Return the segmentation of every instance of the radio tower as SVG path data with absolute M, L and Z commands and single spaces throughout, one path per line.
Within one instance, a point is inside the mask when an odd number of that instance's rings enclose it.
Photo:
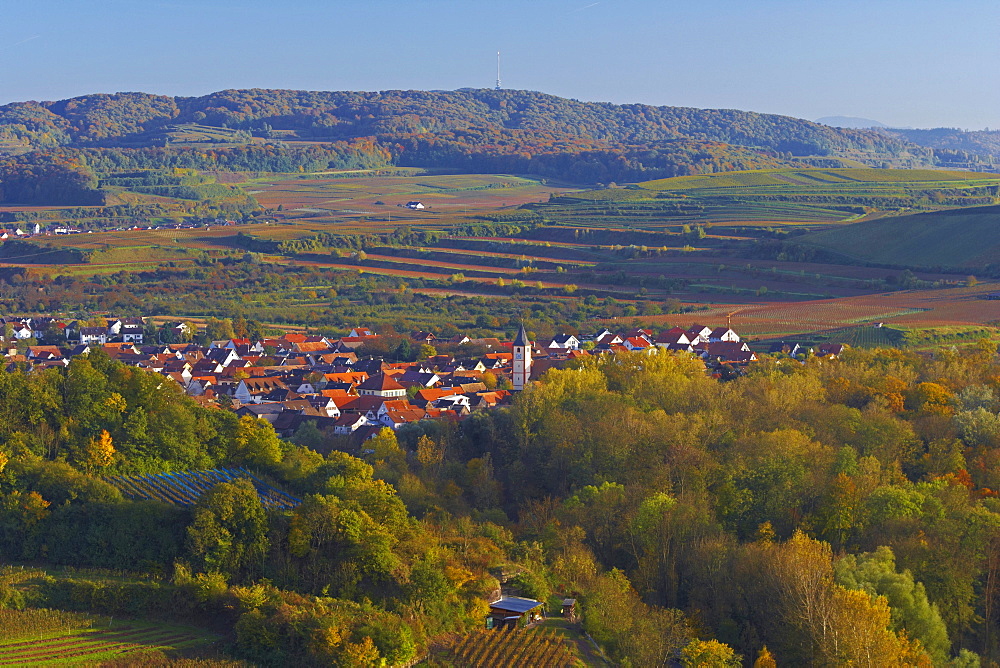
M 501 90 L 502 86 L 501 86 L 500 63 L 500 50 L 497 53 L 497 76 L 495 90 Z

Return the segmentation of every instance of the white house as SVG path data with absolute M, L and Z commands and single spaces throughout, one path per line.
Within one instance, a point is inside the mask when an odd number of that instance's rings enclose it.
M 405 204 L 406 208 L 413 210 L 420 210 L 425 208 L 425 206 L 422 202 L 418 201 L 410 201 Z
M 549 349 L 579 350 L 580 346 L 580 342 L 578 338 L 570 334 L 561 334 L 554 337 L 547 347 Z
M 103 327 L 80 327 L 79 342 L 82 344 L 97 344 L 104 345 L 107 341 L 107 329 Z
M 726 327 L 719 327 L 712 330 L 708 338 L 709 342 L 730 342 L 737 343 L 741 341 L 739 336 L 733 329 Z

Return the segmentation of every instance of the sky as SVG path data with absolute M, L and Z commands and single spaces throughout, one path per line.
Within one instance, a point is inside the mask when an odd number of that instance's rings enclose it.
M 168 95 L 197 96 L 228 88 L 279 88 L 325 90 L 449 89 L 494 86 L 497 50 L 501 50 L 503 87 L 534 90 L 587 101 L 739 109 L 813 119 L 833 115 L 862 117 L 899 127 L 1000 128 L 1000 2 L 977 0 L 345 0 L 175 0 L 2 0 L 0 15 L 0 104 L 26 100 L 54 100 L 98 92 L 139 91 Z

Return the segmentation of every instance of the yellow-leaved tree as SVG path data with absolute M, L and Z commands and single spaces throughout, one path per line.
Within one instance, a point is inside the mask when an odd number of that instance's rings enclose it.
M 102 430 L 100 434 L 95 438 L 89 440 L 86 445 L 84 450 L 82 463 L 85 469 L 89 472 L 109 466 L 113 463 L 116 452 L 111 436 L 107 430 Z

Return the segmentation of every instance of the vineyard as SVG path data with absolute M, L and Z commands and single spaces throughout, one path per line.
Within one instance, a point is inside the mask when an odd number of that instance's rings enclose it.
M 495 668 L 530 666 L 534 668 L 561 668 L 581 665 L 579 661 L 566 641 L 553 630 L 532 629 L 526 630 L 509 627 L 501 630 L 481 630 L 467 635 L 457 641 L 449 651 L 449 659 L 457 666 L 472 668 L 486 667 Z
M 125 497 L 135 500 L 154 500 L 176 505 L 187 506 L 194 505 L 202 495 L 212 490 L 217 484 L 238 479 L 249 479 L 256 489 L 263 505 L 267 508 L 282 510 L 292 509 L 300 504 L 301 500 L 271 486 L 258 479 L 244 468 L 236 469 L 216 469 L 154 474 L 139 476 L 109 476 L 104 479 L 120 490 Z
M 132 623 L 116 628 L 92 628 L 99 624 L 104 627 L 111 622 L 106 619 L 75 613 L 41 609 L 0 610 L 0 666 L 91 665 L 137 655 L 154 650 L 175 650 L 191 648 L 207 644 L 212 639 L 182 627 Z

